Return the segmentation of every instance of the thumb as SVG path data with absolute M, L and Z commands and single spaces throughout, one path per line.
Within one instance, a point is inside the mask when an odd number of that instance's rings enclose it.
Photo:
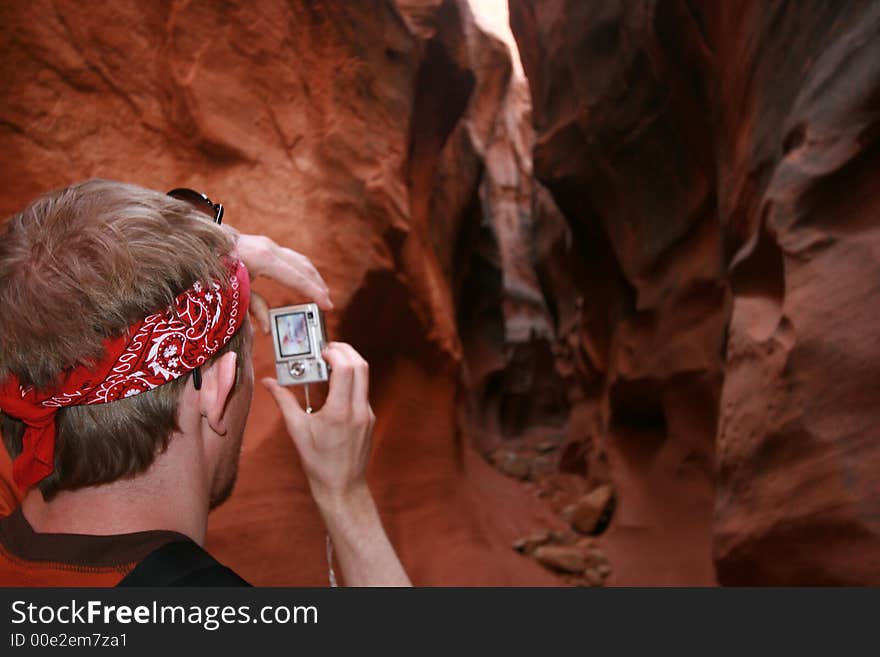
M 281 385 L 274 378 L 268 377 L 261 380 L 264 386 L 272 395 L 282 414 L 292 438 L 296 439 L 296 435 L 303 433 L 307 430 L 307 425 L 308 417 L 300 405 L 295 395 L 289 390 Z

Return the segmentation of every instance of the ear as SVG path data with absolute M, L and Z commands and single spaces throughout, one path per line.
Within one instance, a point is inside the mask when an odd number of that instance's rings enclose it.
M 219 435 L 225 435 L 227 430 L 225 412 L 227 402 L 233 391 L 236 375 L 237 353 L 230 351 L 215 359 L 209 367 L 202 367 L 202 386 L 199 392 L 199 406 L 201 414 L 205 417 L 212 430 Z

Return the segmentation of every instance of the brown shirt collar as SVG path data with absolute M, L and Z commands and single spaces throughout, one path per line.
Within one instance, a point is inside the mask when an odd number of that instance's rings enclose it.
M 35 532 L 25 517 L 20 506 L 8 516 L 0 519 L 0 542 L 10 554 L 28 561 L 63 563 L 95 567 L 111 567 L 139 562 L 152 551 L 169 542 L 189 539 L 181 533 L 165 530 L 154 530 L 114 535 L 96 535 Z

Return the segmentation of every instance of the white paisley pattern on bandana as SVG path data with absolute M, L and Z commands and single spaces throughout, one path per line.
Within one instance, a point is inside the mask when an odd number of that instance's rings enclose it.
M 75 390 L 68 390 L 45 399 L 39 404 L 46 408 L 106 403 L 141 393 L 178 378 L 201 365 L 226 344 L 238 329 L 247 310 L 249 292 L 247 271 L 242 263 L 235 262 L 226 289 L 214 282 L 206 287 L 198 282 L 177 297 L 174 304 L 162 312 L 147 316 L 141 323 L 131 326 L 127 332 L 128 338 L 119 344 L 123 349 L 102 381 L 86 380 Z

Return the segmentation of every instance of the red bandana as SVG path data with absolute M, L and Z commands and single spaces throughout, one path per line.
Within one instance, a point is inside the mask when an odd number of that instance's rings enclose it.
M 228 342 L 240 326 L 247 312 L 249 301 L 249 275 L 243 263 L 233 260 L 229 267 L 230 274 L 229 285 L 225 288 L 214 282 L 206 288 L 198 282 L 178 296 L 172 306 L 133 325 L 122 336 L 104 340 L 105 357 L 92 367 L 79 366 L 65 371 L 53 388 L 39 391 L 30 386 L 23 386 L 13 374 L 0 385 L 0 410 L 26 423 L 21 452 L 13 464 L 13 476 L 16 484 L 24 491 L 54 471 L 55 414 L 59 408 L 74 405 L 106 403 L 141 393 L 178 378 L 201 365 Z

